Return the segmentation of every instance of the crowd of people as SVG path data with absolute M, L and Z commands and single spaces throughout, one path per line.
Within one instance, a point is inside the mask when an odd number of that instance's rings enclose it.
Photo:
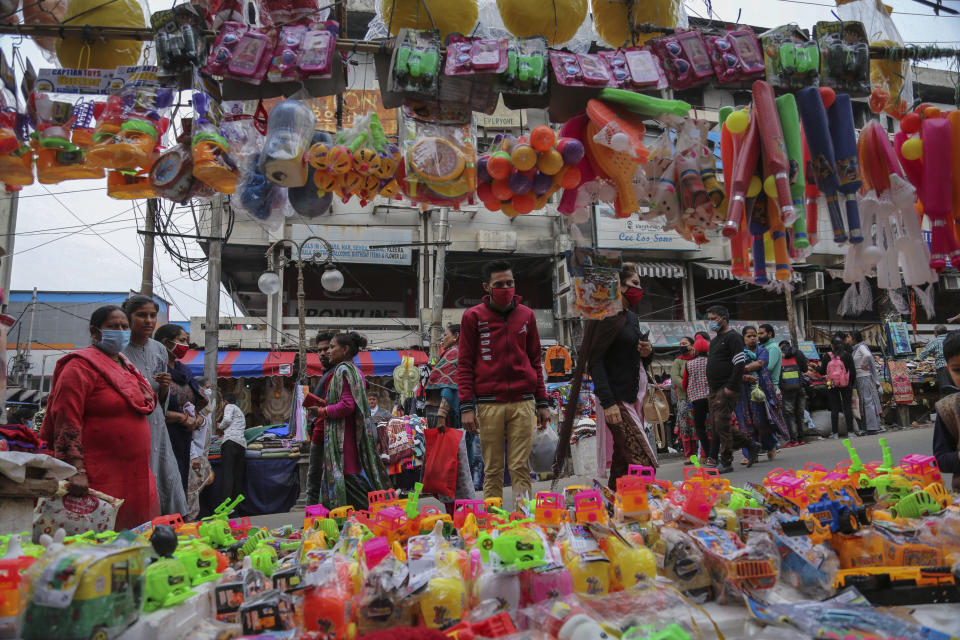
M 91 489 L 123 499 L 116 527 L 132 527 L 161 514 L 179 513 L 194 519 L 200 511 L 199 494 L 213 477 L 208 457 L 212 434 L 221 433 L 221 493 L 234 498 L 245 487 L 246 420 L 233 393 L 219 394 L 209 380 L 194 377 L 180 360 L 188 350 L 189 335 L 176 323 L 156 328 L 158 307 L 150 297 L 132 296 L 121 306 L 101 306 L 90 318 L 91 346 L 68 354 L 57 363 L 40 433 L 56 456 L 77 468 L 67 485 L 70 493 L 81 497 Z M 835 335 L 818 362 L 809 362 L 791 341 L 779 339 L 769 323 L 733 330 L 728 309 L 718 305 L 707 309 L 708 331 L 680 339 L 680 351 L 671 368 L 677 437 L 685 457 L 696 456 L 705 467 L 731 473 L 737 449 L 748 468 L 764 453 L 773 460 L 781 448 L 805 444 L 807 380 L 818 377 L 825 379 L 833 438 L 881 432 L 880 380 L 874 359 L 860 332 Z M 464 313 L 460 324 L 446 326 L 439 355 L 423 385 L 427 426 L 462 430 L 456 495 L 445 496 L 449 507 L 454 498 L 473 498 L 475 478 L 482 476 L 483 498 L 501 498 L 507 473 L 516 499 L 532 497 L 529 461 L 535 434 L 551 422 L 536 316 L 517 294 L 512 265 L 497 260 L 482 267 L 483 300 Z M 366 508 L 368 493 L 393 486 L 379 447 L 376 426 L 393 417 L 353 360 L 368 344 L 362 335 L 351 331 L 317 335 L 322 374 L 312 391 L 310 450 L 306 503 Z M 650 410 L 660 391 L 650 369 L 654 349 L 635 312 L 643 294 L 636 266 L 627 262 L 620 272 L 621 310 L 613 316 L 585 322 L 568 397 L 577 398 L 586 373 L 591 377 L 597 402 L 598 451 L 601 472 L 608 467 L 610 487 L 634 464 L 658 468 L 663 450 L 648 430 Z M 953 395 L 939 404 L 933 448 L 944 472 L 959 471 L 960 399 Z M 936 355 L 944 388 L 960 384 L 960 335 L 938 331 L 938 339 L 927 349 Z M 578 403 L 568 402 L 560 426 L 553 471 L 561 474 L 570 452 L 570 435 Z

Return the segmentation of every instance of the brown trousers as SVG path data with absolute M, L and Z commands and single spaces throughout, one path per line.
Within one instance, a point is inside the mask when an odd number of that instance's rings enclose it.
M 537 421 L 534 400 L 502 403 L 477 403 L 477 419 L 485 474 L 483 490 L 484 498 L 497 497 L 502 498 L 505 464 L 509 469 L 513 490 L 514 500 L 520 496 L 530 500 L 531 484 L 528 460 L 531 452 L 533 436 Z M 505 455 L 504 442 L 507 448 Z
M 709 411 L 715 438 L 712 442 L 710 458 L 718 459 L 721 464 L 726 465 L 732 464 L 734 449 L 752 446 L 752 439 L 742 431 L 733 427 L 731 418 L 740 394 L 736 393 L 729 398 L 722 387 L 719 391 L 709 393 Z

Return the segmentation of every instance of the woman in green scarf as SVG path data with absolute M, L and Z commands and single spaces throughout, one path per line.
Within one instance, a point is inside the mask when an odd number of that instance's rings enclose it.
M 375 437 L 368 429 L 370 411 L 366 396 L 363 376 L 352 360 L 355 355 L 367 345 L 366 338 L 354 332 L 345 332 L 333 337 L 328 352 L 332 372 L 327 389 L 324 406 L 318 411 L 323 431 L 323 471 L 321 483 L 321 502 L 329 509 L 349 505 L 357 509 L 368 509 L 368 492 L 388 488 L 387 474 L 380 460 Z

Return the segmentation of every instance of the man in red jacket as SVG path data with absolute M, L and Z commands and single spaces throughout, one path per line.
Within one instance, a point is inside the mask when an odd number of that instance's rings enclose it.
M 521 298 L 515 295 L 515 283 L 511 265 L 504 261 L 493 261 L 482 266 L 483 287 L 487 294 L 482 303 L 466 310 L 461 321 L 457 378 L 462 426 L 468 431 L 479 433 L 485 470 L 484 498 L 502 497 L 505 461 L 510 473 L 515 497 L 530 498 L 530 479 L 528 463 L 536 423 L 545 426 L 550 417 L 541 364 L 541 347 L 534 311 L 520 303 Z

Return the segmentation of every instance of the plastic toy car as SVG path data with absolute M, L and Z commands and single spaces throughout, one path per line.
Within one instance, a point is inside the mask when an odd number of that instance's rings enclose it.
M 929 493 L 923 490 L 918 490 L 900 499 L 895 505 L 890 508 L 891 516 L 898 517 L 917 518 L 939 513 L 942 509 L 940 503 Z
M 484 562 L 489 562 L 489 553 L 493 550 L 504 564 L 512 565 L 520 569 L 529 569 L 543 564 L 544 551 L 541 539 L 533 530 L 523 529 L 514 529 L 515 533 L 502 533 L 494 538 L 488 533 L 481 533 L 478 538 L 478 542 Z
M 689 532 L 702 551 L 715 583 L 722 585 L 726 583 L 752 590 L 767 589 L 774 587 L 778 572 L 771 558 L 754 558 L 742 557 L 741 550 L 744 549 L 744 544 L 735 533 L 711 527 L 703 527 Z
M 918 481 L 921 485 L 926 486 L 932 483 L 938 483 L 942 484 L 942 477 L 936 459 L 932 456 L 915 454 L 911 454 L 901 458 L 899 468 L 904 475 L 912 480 Z
M 585 490 L 577 493 L 574 498 L 574 506 L 576 522 L 579 524 L 607 524 L 608 517 L 600 492 L 596 490 Z
M 329 516 L 337 522 L 338 526 L 342 527 L 344 523 L 355 511 L 354 507 L 350 505 L 338 507 L 330 511 Z
M 368 500 L 369 506 L 368 511 L 373 514 L 382 509 L 393 506 L 402 508 L 404 505 L 398 497 L 395 490 L 391 489 L 373 491 L 368 493 Z
M 536 494 L 535 512 L 535 522 L 540 525 L 554 527 L 559 526 L 568 516 L 565 503 L 564 498 L 561 494 L 551 492 L 541 491 Z
M 19 587 L 23 572 L 36 561 L 34 557 L 22 555 L 14 558 L 0 558 L 0 618 L 13 618 L 19 613 Z
M 628 517 L 647 521 L 650 517 L 650 510 L 647 493 L 647 484 L 643 477 L 627 475 L 617 478 L 614 511 L 614 517 L 618 522 Z

